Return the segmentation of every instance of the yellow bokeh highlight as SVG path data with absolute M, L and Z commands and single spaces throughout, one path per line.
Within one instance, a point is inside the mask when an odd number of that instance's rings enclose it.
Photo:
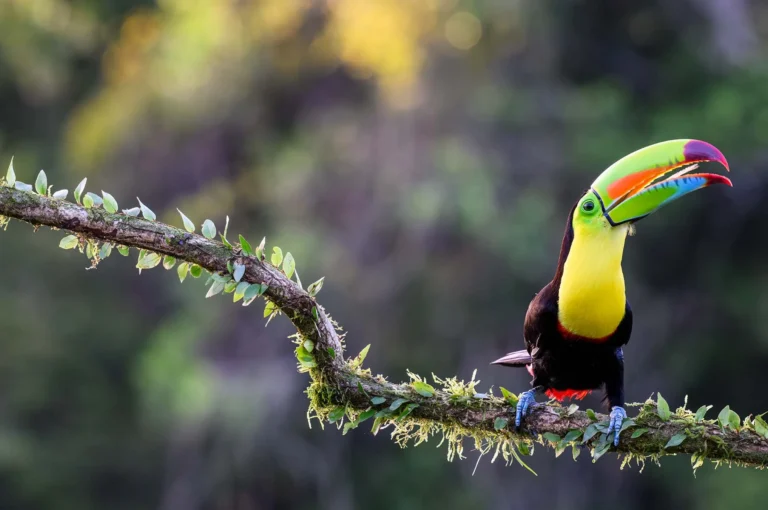
M 422 46 L 423 38 L 437 25 L 438 2 L 416 2 L 404 0 L 334 0 L 329 3 L 330 14 L 325 36 L 326 42 L 342 62 L 350 68 L 353 75 L 362 78 L 373 76 L 377 78 L 386 97 L 396 106 L 407 106 L 415 96 L 416 81 L 424 64 L 425 55 Z
M 457 12 L 452 15 L 445 24 L 445 36 L 449 43 L 454 47 L 461 50 L 468 50 L 475 46 L 480 40 L 482 36 L 482 26 L 480 20 L 475 16 L 468 12 Z
M 318 5 L 306 0 L 157 0 L 157 6 L 138 9 L 129 13 L 102 58 L 104 86 L 73 113 L 67 134 L 67 151 L 69 162 L 83 171 L 93 171 L 134 133 L 141 133 L 140 125 L 152 116 L 180 124 L 194 125 L 197 119 L 208 119 L 241 100 L 254 85 L 254 69 L 267 63 L 269 72 L 290 76 L 305 72 L 323 71 L 341 65 L 356 79 L 375 81 L 382 96 L 390 108 L 403 109 L 414 107 L 423 96 L 421 79 L 426 57 L 426 46 L 445 36 L 454 47 L 467 49 L 478 43 L 482 33 L 479 21 L 471 14 L 463 12 L 452 14 L 456 0 L 328 0 L 323 4 L 322 23 L 306 34 L 301 33 L 310 11 L 319 14 Z

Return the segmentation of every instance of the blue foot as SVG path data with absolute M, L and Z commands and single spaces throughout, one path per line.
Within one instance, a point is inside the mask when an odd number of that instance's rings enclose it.
M 613 442 L 614 446 L 618 446 L 619 442 L 619 437 L 623 421 L 627 419 L 627 414 L 623 407 L 617 406 L 613 406 L 610 415 L 610 423 L 608 431 L 608 436 L 614 431 L 614 440 Z
M 516 410 L 515 427 L 519 429 L 523 418 L 527 415 L 529 408 L 536 403 L 534 395 L 535 395 L 535 390 L 528 390 L 521 395 L 517 403 Z

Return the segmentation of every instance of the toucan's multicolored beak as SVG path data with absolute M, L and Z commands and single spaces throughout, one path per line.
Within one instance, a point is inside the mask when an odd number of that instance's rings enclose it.
M 604 215 L 612 225 L 638 220 L 650 214 L 666 204 L 692 191 L 717 183 L 733 186 L 729 178 L 716 174 L 688 174 L 702 162 L 719 162 L 729 171 L 728 163 L 722 153 L 711 144 L 699 140 L 683 139 L 662 142 L 646 147 L 624 157 L 605 170 L 592 184 L 591 189 L 600 200 Z

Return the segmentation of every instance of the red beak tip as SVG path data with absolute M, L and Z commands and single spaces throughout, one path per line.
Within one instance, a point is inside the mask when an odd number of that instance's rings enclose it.
M 733 187 L 732 181 L 727 177 L 717 174 L 706 174 L 707 182 L 707 186 L 714 184 L 724 184 L 730 187 Z

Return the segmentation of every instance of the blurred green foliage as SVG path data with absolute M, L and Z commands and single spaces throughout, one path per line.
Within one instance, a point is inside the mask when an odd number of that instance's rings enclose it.
M 180 225 L 177 206 L 195 220 L 232 218 L 232 229 L 253 241 L 265 236 L 294 253 L 305 283 L 327 275 L 321 302 L 349 333 L 350 353 L 372 343 L 369 365 L 400 380 L 406 370 L 467 378 L 476 367 L 484 384 L 523 390 L 527 374 L 486 366 L 498 354 L 521 346 L 522 320 L 529 300 L 552 275 L 567 209 L 600 170 L 632 150 L 664 139 L 693 136 L 722 148 L 731 163 L 735 188 L 705 192 L 645 220 L 627 247 L 625 270 L 637 324 L 627 352 L 627 398 L 637 401 L 660 389 L 676 407 L 688 393 L 692 407 L 729 404 L 741 415 L 768 410 L 768 396 L 760 392 L 768 360 L 766 222 L 768 107 L 766 56 L 768 8 L 757 0 L 592 1 L 394 0 L 112 0 L 1 0 L 0 13 L 0 161 L 14 160 L 18 178 L 30 183 L 43 167 L 51 184 L 71 190 L 86 175 L 91 190 L 109 189 L 121 205 L 137 195 L 165 221 Z M 267 330 L 255 310 L 203 298 L 199 281 L 179 287 L 175 274 L 152 272 L 137 278 L 132 262 L 116 256 L 88 273 L 81 255 L 56 249 L 61 236 L 12 224 L 0 237 L 0 320 L 4 338 L 0 375 L 0 508 L 126 509 L 395 508 L 762 508 L 768 492 L 759 472 L 702 468 L 694 480 L 687 459 L 668 459 L 662 467 L 620 472 L 608 455 L 594 466 L 537 454 L 530 463 L 540 476 L 483 461 L 445 462 L 443 450 L 403 450 L 360 429 L 347 434 L 307 427 L 304 376 L 296 373 L 286 321 L 275 320 Z

